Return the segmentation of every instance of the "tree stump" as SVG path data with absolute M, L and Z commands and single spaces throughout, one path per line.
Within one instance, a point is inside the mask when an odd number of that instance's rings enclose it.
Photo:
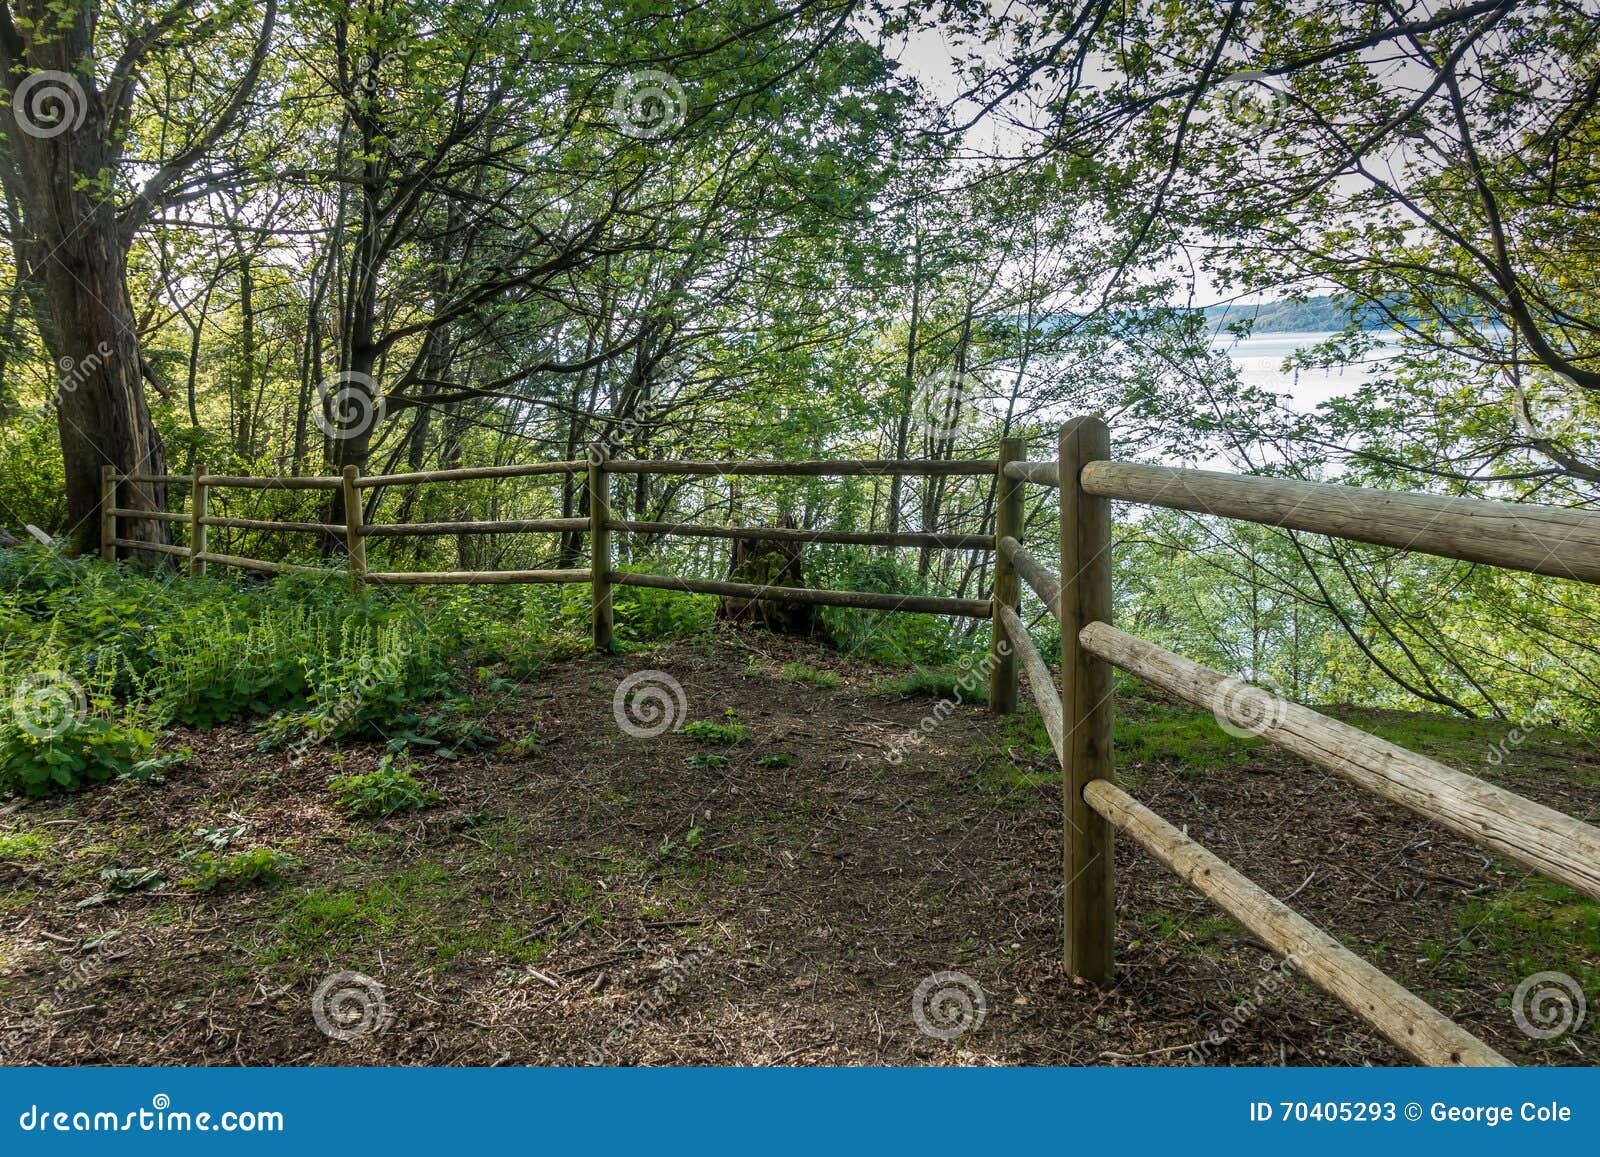
M 804 587 L 803 543 L 785 540 L 734 539 L 728 580 L 764 586 Z M 716 617 L 735 623 L 760 626 L 775 633 L 828 639 L 828 633 L 818 614 L 819 608 L 810 604 L 721 596 Z M 791 521 L 785 520 L 785 529 L 794 527 Z

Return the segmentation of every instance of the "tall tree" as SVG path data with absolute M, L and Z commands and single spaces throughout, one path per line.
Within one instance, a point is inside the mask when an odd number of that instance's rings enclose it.
M 96 0 L 0 0 L 0 83 L 12 106 L 3 120 L 6 149 L 0 176 L 18 219 L 12 243 L 43 342 L 60 375 L 53 398 L 60 433 L 72 544 L 81 551 L 99 546 L 100 472 L 105 464 L 124 474 L 165 475 L 166 460 L 144 391 L 151 372 L 143 354 L 126 272 L 133 235 L 159 210 L 198 195 L 220 175 L 200 170 L 215 145 L 236 126 L 256 87 L 276 19 L 276 0 L 225 3 L 179 0 L 163 5 L 108 6 Z M 158 483 L 133 482 L 119 500 L 139 512 L 165 510 L 164 488 Z M 121 536 L 140 542 L 164 542 L 167 528 L 156 519 L 125 519 Z M 140 96 L 151 75 L 161 77 L 160 107 L 147 108 Z M 240 50 L 238 33 L 248 14 L 257 20 L 255 37 Z

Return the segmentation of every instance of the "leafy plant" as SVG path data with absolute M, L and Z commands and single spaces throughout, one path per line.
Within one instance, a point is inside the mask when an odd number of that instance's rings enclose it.
M 749 730 L 738 722 L 733 709 L 728 709 L 725 713 L 726 723 L 704 720 L 691 721 L 683 726 L 683 733 L 690 738 L 709 745 L 732 745 L 745 741 L 749 736 Z
M 76 792 L 91 784 L 134 772 L 154 744 L 153 734 L 106 718 L 91 716 L 69 720 L 59 733 L 36 737 L 10 721 L 0 723 L 0 792 L 38 797 L 60 792 Z
M 183 882 L 199 891 L 229 892 L 256 885 L 279 886 L 299 864 L 294 857 L 275 849 L 263 847 L 226 856 L 205 849 L 191 858 L 196 874 Z
M 384 817 L 405 810 L 423 809 L 441 802 L 442 797 L 420 782 L 406 769 L 395 766 L 393 754 L 385 754 L 373 772 L 332 777 L 328 786 L 337 794 L 340 808 L 351 816 Z

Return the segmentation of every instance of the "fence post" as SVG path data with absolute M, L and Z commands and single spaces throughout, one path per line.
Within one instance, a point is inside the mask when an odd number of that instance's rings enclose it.
M 610 579 L 611 557 L 609 521 L 610 517 L 609 484 L 605 468 L 606 448 L 597 442 L 588 450 L 588 495 L 590 519 L 593 646 L 600 651 L 610 651 L 613 647 L 613 599 Z
M 203 576 L 206 572 L 206 562 L 200 556 L 207 551 L 207 528 L 203 521 L 208 511 L 208 485 L 202 481 L 205 471 L 201 465 L 196 464 L 193 469 L 193 476 L 191 488 L 191 507 L 189 551 L 189 574 L 194 577 Z
M 101 469 L 101 498 L 100 521 L 101 557 L 104 562 L 115 562 L 116 556 L 117 517 L 112 511 L 116 508 L 117 486 L 114 466 L 105 463 Z
M 1020 580 L 1015 568 L 1000 548 L 1001 539 L 1008 537 L 1021 541 L 1024 515 L 1024 484 L 1005 475 L 1006 463 L 1025 459 L 1024 439 L 1011 437 L 1001 439 L 995 493 L 995 551 L 992 590 L 993 614 L 992 618 L 988 699 L 990 712 L 997 715 L 1011 714 L 1016 710 L 1018 698 L 1018 668 L 1015 645 L 1010 641 L 1001 618 L 1002 607 L 1018 610 L 1020 600 Z
M 354 590 L 359 593 L 364 590 L 366 567 L 364 540 L 364 520 L 359 491 L 355 485 L 360 472 L 355 464 L 344 466 L 342 474 L 342 488 L 349 572 Z
M 1084 786 L 1094 779 L 1113 779 L 1112 667 L 1083 649 L 1078 634 L 1087 623 L 1111 620 L 1110 501 L 1084 493 L 1080 475 L 1085 463 L 1110 457 L 1108 428 L 1098 416 L 1072 420 L 1061 428 L 1059 444 L 1061 591 L 1061 693 L 1065 739 L 1062 752 L 1064 819 L 1064 962 L 1070 974 L 1103 985 L 1113 974 L 1114 889 L 1112 828 L 1086 803 Z

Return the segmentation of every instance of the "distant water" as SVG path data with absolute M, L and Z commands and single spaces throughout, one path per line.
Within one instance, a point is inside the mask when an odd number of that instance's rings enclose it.
M 1397 346 L 1388 335 L 1378 335 L 1386 347 L 1370 352 L 1366 360 L 1325 370 L 1284 371 L 1282 364 L 1298 350 L 1311 347 L 1331 337 L 1330 333 L 1302 333 L 1284 332 L 1253 335 L 1241 341 L 1222 333 L 1213 340 L 1213 348 L 1230 356 L 1243 381 L 1289 397 L 1292 409 L 1309 412 L 1322 402 L 1349 392 L 1358 386 L 1391 355 L 1386 351 Z

